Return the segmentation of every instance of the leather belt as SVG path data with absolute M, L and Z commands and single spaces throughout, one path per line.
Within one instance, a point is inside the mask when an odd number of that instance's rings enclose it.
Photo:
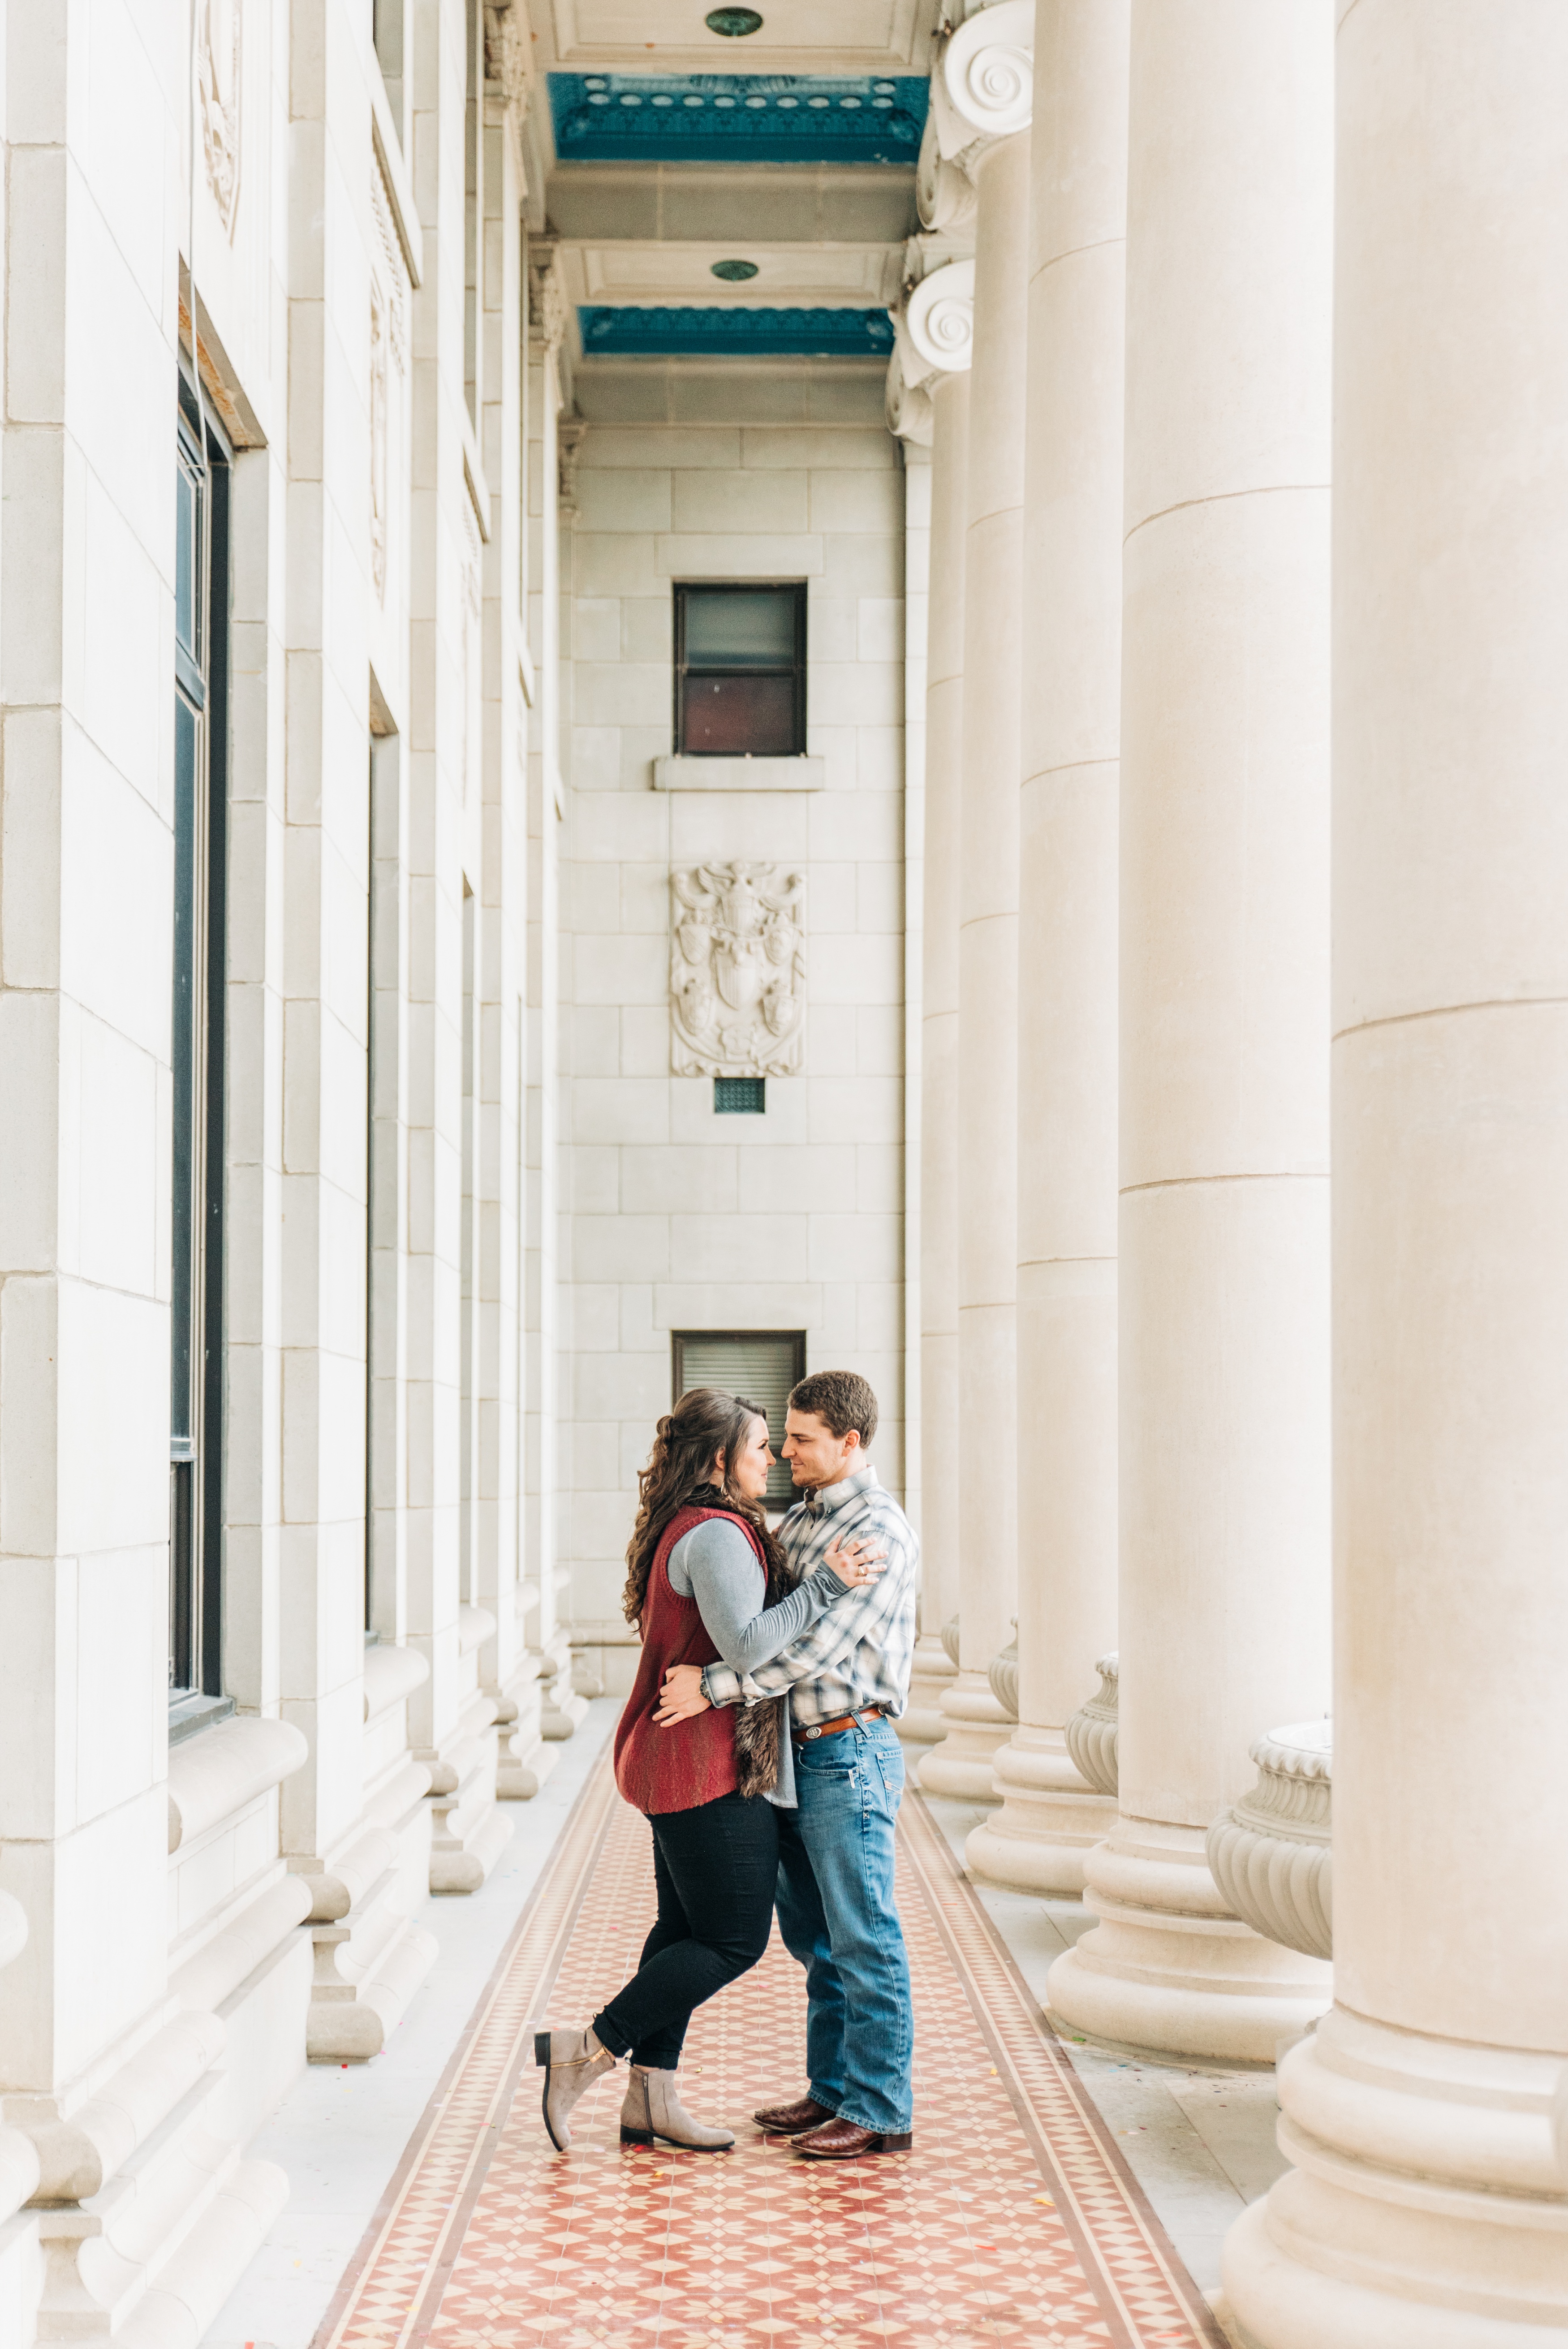
M 838 1733 L 860 1725 L 862 1720 L 882 1718 L 881 1705 L 872 1705 L 863 1708 L 857 1713 L 847 1714 L 824 1723 L 792 1733 L 794 1743 L 798 1745 L 807 1741 Z

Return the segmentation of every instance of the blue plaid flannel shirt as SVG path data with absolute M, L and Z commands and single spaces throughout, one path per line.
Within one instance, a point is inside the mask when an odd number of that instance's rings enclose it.
M 836 1538 L 872 1537 L 886 1547 L 886 1568 L 875 1583 L 850 1591 L 769 1662 L 745 1675 L 721 1661 L 705 1667 L 702 1687 L 714 1706 L 750 1702 L 789 1692 L 793 1723 L 804 1729 L 876 1704 L 894 1719 L 905 1710 L 914 1644 L 919 1546 L 910 1523 L 871 1467 L 803 1497 L 785 1516 L 779 1531 L 787 1554 L 803 1576 L 815 1570 Z

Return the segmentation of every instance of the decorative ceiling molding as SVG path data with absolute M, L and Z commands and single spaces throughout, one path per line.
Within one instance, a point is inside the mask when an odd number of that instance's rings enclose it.
M 781 355 L 885 357 L 893 346 L 893 327 L 885 311 L 846 307 L 749 307 L 729 306 L 583 306 L 578 314 L 583 356 L 732 356 L 749 358 Z
M 671 161 L 913 164 L 918 157 L 931 87 L 924 76 L 886 76 L 552 74 L 547 78 L 558 161 Z
M 485 0 L 484 16 L 485 71 L 487 82 L 500 90 L 507 105 L 525 108 L 532 75 L 531 37 L 525 6 L 518 0 Z

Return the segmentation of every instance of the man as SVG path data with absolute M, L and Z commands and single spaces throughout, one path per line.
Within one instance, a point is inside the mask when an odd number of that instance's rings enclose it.
M 912 2145 L 913 2015 L 907 1958 L 894 1898 L 894 1824 L 904 1781 L 902 1751 L 892 1723 L 905 1708 L 915 1631 L 916 1536 L 866 1457 L 879 1418 L 871 1385 L 852 1371 L 820 1371 L 791 1390 L 782 1453 L 804 1497 L 784 1517 L 779 1536 L 796 1570 L 810 1572 L 835 1539 L 870 1537 L 885 1547 L 887 1563 L 880 1580 L 847 1595 L 772 1661 L 744 1676 L 725 1663 L 676 1667 L 665 1676 L 665 1706 L 678 1710 L 789 1696 L 797 1809 L 780 1809 L 777 1909 L 785 1944 L 807 1970 L 809 2092 L 802 2100 L 758 2112 L 763 2128 L 793 2137 L 797 2152 L 813 2159 L 849 2159 Z

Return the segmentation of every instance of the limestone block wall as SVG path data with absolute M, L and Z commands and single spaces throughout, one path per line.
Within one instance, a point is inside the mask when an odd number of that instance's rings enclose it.
M 194 12 L 200 70 L 184 0 L 105 0 L 86 16 L 0 4 L 6 389 L 0 460 L 0 2345 L 75 2329 L 154 2344 L 196 2337 L 289 2189 L 245 2145 L 308 2058 L 374 2058 L 435 1957 L 416 1909 L 480 1884 L 511 1830 L 496 1796 L 534 1790 L 541 1728 L 527 1527 L 520 1519 L 528 699 L 539 698 L 523 626 L 523 94 L 474 64 L 462 0 L 410 5 L 406 71 L 386 83 L 360 1 Z M 226 773 L 227 854 L 204 868 L 227 925 L 207 975 L 222 1115 L 207 1127 L 222 1207 L 221 1396 L 201 1437 L 222 1465 L 211 1590 L 222 1653 L 170 1730 L 170 1485 L 178 399 L 194 338 L 206 412 L 229 446 L 229 550 L 211 608 L 227 618 Z
M 880 427 L 589 427 L 578 450 L 569 571 L 565 832 L 561 897 L 560 1556 L 569 1563 L 572 1630 L 586 1672 L 623 1687 L 632 1654 L 617 1605 L 636 1486 L 656 1415 L 672 1401 L 672 1330 L 804 1330 L 809 1367 L 853 1367 L 873 1381 L 883 1413 L 873 1457 L 889 1487 L 903 1490 L 904 806 L 904 479 L 897 445 Z M 712 1079 L 671 1074 L 669 972 L 671 869 L 742 857 L 804 873 L 808 1016 L 800 1073 L 768 1079 L 765 1116 L 716 1115 Z M 798 580 L 809 585 L 808 752 L 822 759 L 823 790 L 656 790 L 653 765 L 672 750 L 674 586 L 677 580 Z

